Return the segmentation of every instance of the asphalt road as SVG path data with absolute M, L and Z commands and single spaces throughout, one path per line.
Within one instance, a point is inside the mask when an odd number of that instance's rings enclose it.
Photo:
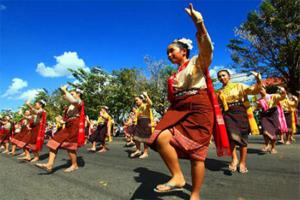
M 152 151 L 149 158 L 145 159 L 131 159 L 128 157 L 130 149 L 123 147 L 124 141 L 120 138 L 115 138 L 113 142 L 109 144 L 111 150 L 104 154 L 87 152 L 85 148 L 80 149 L 79 154 L 80 169 L 72 173 L 64 173 L 62 170 L 68 166 L 68 157 L 65 151 L 59 151 L 55 166 L 53 173 L 49 174 L 29 163 L 25 163 L 0 153 L 0 199 L 19 200 L 32 200 L 41 199 L 46 200 L 65 199 L 69 200 L 86 199 L 100 200 L 133 199 L 188 199 L 191 186 L 190 170 L 190 166 L 188 161 L 182 159 L 181 164 L 183 171 L 186 176 L 187 184 L 184 191 L 168 194 L 157 194 L 152 190 L 157 184 L 165 182 L 169 179 L 168 171 L 158 154 Z M 228 157 L 217 158 L 213 145 L 211 145 L 206 163 L 206 171 L 205 180 L 202 188 L 201 199 L 221 200 L 276 200 L 282 199 L 287 200 L 300 199 L 300 136 L 296 137 L 298 143 L 290 145 L 278 145 L 278 151 L 279 153 L 275 155 L 267 154 L 261 154 L 259 150 L 262 146 L 262 137 L 258 136 L 254 137 L 250 137 L 250 141 L 248 157 L 248 165 L 249 173 L 244 175 L 237 173 L 232 174 L 227 171 L 227 166 L 230 160 Z M 41 159 L 45 162 L 48 156 L 46 147 L 41 154 Z

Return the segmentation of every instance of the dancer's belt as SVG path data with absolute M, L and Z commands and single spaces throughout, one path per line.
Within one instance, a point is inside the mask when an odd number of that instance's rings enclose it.
M 185 104 L 177 106 L 174 106 L 172 109 L 180 111 L 186 111 L 199 110 L 200 108 L 201 107 L 197 104 L 193 103 L 185 103 Z
M 74 115 L 76 116 L 68 117 L 66 121 L 67 122 L 69 122 L 73 120 L 78 118 L 79 117 L 81 116 L 79 115 Z
M 196 89 L 192 89 L 181 91 L 173 95 L 176 97 L 189 96 L 199 94 L 200 91 L 205 90 L 206 90 L 206 88 L 202 89 L 198 89 L 200 88 Z
M 231 102 L 233 103 L 228 103 L 228 107 L 237 106 L 244 106 L 244 103 L 242 102 Z

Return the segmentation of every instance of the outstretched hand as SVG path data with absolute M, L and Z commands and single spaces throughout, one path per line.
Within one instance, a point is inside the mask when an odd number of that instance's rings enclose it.
M 261 74 L 254 71 L 249 72 L 255 77 L 257 81 L 261 81 Z
M 30 105 L 30 100 L 28 100 L 24 103 L 27 105 Z
M 195 10 L 194 9 L 192 4 L 190 2 L 189 7 L 190 8 L 185 8 L 185 10 L 187 13 L 192 19 L 195 24 L 203 22 L 203 18 L 200 12 L 199 12 Z
M 63 85 L 65 86 L 61 86 L 60 89 L 62 91 L 66 93 L 67 89 L 67 85 Z

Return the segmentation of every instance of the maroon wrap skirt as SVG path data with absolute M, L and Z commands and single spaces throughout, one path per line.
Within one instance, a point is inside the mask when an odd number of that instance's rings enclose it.
M 31 138 L 31 130 L 28 129 L 27 126 L 23 126 L 20 133 L 19 133 L 11 139 L 11 142 L 17 146 L 17 147 L 22 148 L 23 148 L 30 142 Z
M 184 96 L 176 99 L 172 106 L 171 106 L 157 125 L 154 132 L 151 136 L 147 142 L 151 148 L 156 149 L 155 143 L 158 137 L 163 131 L 168 129 L 172 134 L 173 136 L 170 143 L 175 149 L 177 153 L 179 158 L 201 161 L 203 161 L 206 159 L 208 148 L 212 134 L 214 122 L 214 117 L 212 105 L 210 101 L 206 90 L 200 90 L 198 94 L 191 96 Z
M 270 139 L 274 141 L 277 140 L 277 134 L 281 133 L 280 132 L 280 126 L 279 122 L 278 117 L 277 107 L 272 107 L 274 108 L 271 108 L 266 111 L 262 111 L 260 115 L 261 117 L 261 122 L 263 134 L 270 138 Z
M 70 120 L 65 124 L 65 128 L 62 129 L 56 133 L 53 137 L 53 138 L 48 141 L 47 146 L 51 149 L 56 150 L 59 148 L 61 148 L 69 150 L 77 150 L 78 148 L 78 135 L 79 129 L 80 117 L 76 117 L 76 118 Z
M 233 105 L 235 106 L 230 106 L 228 111 L 224 112 L 223 115 L 226 127 L 230 142 L 234 143 L 239 146 L 243 147 L 247 147 L 248 143 L 248 136 L 250 132 L 251 132 L 247 113 L 246 108 L 242 105 Z
M 1 131 L 0 136 L 0 143 L 5 143 L 9 142 L 10 137 L 11 135 L 11 131 L 3 129 L 5 130 Z

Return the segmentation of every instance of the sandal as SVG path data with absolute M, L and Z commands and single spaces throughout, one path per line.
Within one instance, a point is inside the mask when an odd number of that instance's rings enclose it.
M 163 186 L 166 188 L 169 188 L 165 190 L 158 189 L 159 184 L 155 189 L 154 187 L 154 191 L 158 193 L 167 193 L 177 191 L 183 191 L 183 187 L 176 186 L 172 184 L 168 183 L 165 183 L 160 185 Z
M 50 173 L 51 171 L 52 173 L 52 168 L 50 168 L 46 165 L 48 164 L 40 163 L 36 163 L 35 166 L 36 166 L 44 170 L 45 170 Z

